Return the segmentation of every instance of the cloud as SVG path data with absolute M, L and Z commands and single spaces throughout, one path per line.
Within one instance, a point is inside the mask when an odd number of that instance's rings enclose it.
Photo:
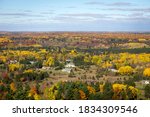
M 150 22 L 150 15 L 146 15 L 143 13 L 129 13 L 131 14 L 121 15 L 123 16 L 119 15 L 121 16 L 117 15 L 119 16 L 114 16 L 113 19 L 117 19 L 115 20 L 120 22 L 122 21 L 125 22 L 123 21 L 130 22 Z
M 140 12 L 150 12 L 150 8 L 109 8 L 107 9 L 101 9 L 104 10 L 109 10 L 122 11 L 127 11 Z
M 120 22 L 124 21 L 122 22 L 127 21 L 127 22 L 134 21 L 147 21 L 149 20 L 150 22 L 150 16 L 146 15 L 143 13 L 137 13 L 121 14 L 122 13 L 118 14 L 120 13 L 116 14 L 108 14 L 92 13 L 71 13 L 73 14 L 69 13 L 71 14 L 67 13 L 69 14 L 65 13 L 67 14 L 60 14 L 54 17 L 53 19 L 55 22 L 55 20 L 61 23 L 62 22 L 67 22 L 65 23 L 70 22 L 74 23 L 81 22 L 89 22 L 104 21 L 116 21 L 114 22 L 118 21 Z
M 40 14 L 48 15 L 53 14 L 55 13 L 51 11 L 43 11 L 45 12 L 40 12 Z
M 67 6 L 69 7 L 65 7 L 71 9 L 78 8 L 75 6 Z
M 113 22 L 135 22 L 133 21 L 137 22 L 139 21 L 146 22 L 144 21 L 149 22 L 150 20 L 150 16 L 146 15 L 143 14 L 145 13 L 138 13 L 122 14 L 108 14 L 92 13 L 75 13 L 69 14 L 70 13 L 66 14 L 60 14 L 56 16 L 51 19 L 52 22 L 61 23 L 77 23 L 75 24 L 80 23 L 78 24 L 83 23 L 87 23 L 102 22 L 110 22 L 108 21 Z
M 117 20 L 115 19 L 122 17 L 120 18 L 126 17 L 126 15 L 120 14 L 105 14 L 91 13 L 75 13 L 69 14 L 69 13 L 67 14 L 60 14 L 54 17 L 53 19 L 54 21 L 63 22 L 67 22 L 65 23 L 70 22 L 76 23 L 79 22 L 91 22 L 100 21 L 104 21 Z
M 150 21 L 150 15 L 147 15 L 143 13 L 138 13 L 140 12 L 136 13 L 132 13 L 127 16 L 127 19 L 137 21 L 137 20 L 140 21 Z
M 129 9 L 129 11 L 133 11 L 140 12 L 138 11 L 146 12 L 150 12 L 150 8 L 135 8 L 133 9 Z M 127 10 L 128 10 L 128 9 L 127 8 Z
M 122 6 L 135 6 L 135 4 L 127 2 L 116 2 L 112 3 L 98 2 L 94 1 L 92 2 L 87 2 L 84 4 L 91 5 L 96 5 L 109 6 L 119 6 L 117 7 Z
M 59 14 L 49 15 L 49 17 L 48 18 L 48 14 L 50 14 L 50 12 L 41 13 L 39 14 L 43 14 L 42 15 L 27 13 L 23 12 L 25 13 L 0 13 L 0 16 L 3 16 L 3 17 L 1 17 L 1 21 L 6 22 L 12 22 L 12 21 L 17 23 L 36 23 L 34 22 L 43 23 L 77 23 L 75 24 L 83 22 L 81 23 L 87 22 L 87 23 L 99 21 L 120 21 L 118 22 L 127 21 L 146 21 L 150 20 L 150 15 L 149 17 L 147 13 L 147 15 L 143 13 L 132 13 L 128 14 L 116 13 L 69 13 Z M 4 16 L 7 16 L 11 18 L 8 18 L 4 17 Z M 13 21 L 12 18 L 15 18 Z
M 120 20 L 129 21 L 131 21 L 136 22 L 134 21 L 141 22 L 149 22 L 150 24 L 150 17 L 129 17 L 122 19 L 120 17 Z
M 70 14 L 60 14 L 58 18 L 57 16 L 57 20 L 59 20 L 68 21 L 66 20 L 70 21 L 68 20 L 73 21 L 71 20 L 76 21 L 95 21 L 99 19 L 104 20 L 106 20 L 111 19 L 110 15 L 106 14 L 102 14 L 90 13 L 74 13 Z
M 109 6 L 133 6 L 133 4 L 128 2 L 114 2 L 116 3 L 106 4 Z
M 31 13 L 33 11 L 31 10 L 24 10 L 23 12 Z
M 80 20 L 80 22 L 85 20 L 85 19 L 74 17 L 61 16 L 57 16 L 53 18 L 54 21 L 58 23 L 67 23 L 71 22 L 72 23 L 79 22 Z
M 61 14 L 59 15 L 70 17 L 84 17 L 89 18 L 87 17 L 100 18 L 111 18 L 113 16 L 127 16 L 123 14 L 109 14 L 95 13 L 75 13 L 73 14 Z
M 95 1 L 91 2 L 87 2 L 84 4 L 91 5 L 104 5 L 106 3 L 102 2 L 98 2 Z
M 101 14 L 91 13 L 73 13 L 75 14 L 71 13 L 73 14 L 62 14 L 60 15 L 71 17 L 69 16 L 78 17 L 105 17 L 105 14 Z
M 35 14 L 25 13 L 27 12 L 24 12 L 20 13 L 0 13 L 0 16 L 9 16 L 14 17 L 12 16 L 17 17 L 15 16 L 20 17 L 41 17 L 42 15 Z

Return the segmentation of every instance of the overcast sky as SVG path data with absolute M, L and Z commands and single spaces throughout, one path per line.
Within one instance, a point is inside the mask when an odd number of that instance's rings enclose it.
M 0 0 L 0 31 L 150 31 L 150 0 L 94 0 Z

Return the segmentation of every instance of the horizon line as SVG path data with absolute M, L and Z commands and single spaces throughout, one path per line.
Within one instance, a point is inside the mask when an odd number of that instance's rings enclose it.
M 115 32 L 113 33 L 118 32 L 122 32 L 131 33 L 129 32 L 136 33 L 150 33 L 150 31 L 60 31 L 62 30 L 58 31 L 38 31 L 34 30 L 36 31 L 0 31 L 1 32 L 21 32 L 19 33 L 24 32 Z

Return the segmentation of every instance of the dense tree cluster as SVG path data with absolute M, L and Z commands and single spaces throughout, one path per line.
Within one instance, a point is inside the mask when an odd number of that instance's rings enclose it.
M 150 34 L 148 33 L 93 33 L 87 33 L 83 32 L 81 33 L 73 32 L 33 33 L 29 32 L 23 33 L 13 33 L 9 32 L 1 35 L 0 38 L 0 99 L 71 99 L 79 99 L 83 100 L 98 99 L 150 99 L 149 93 L 150 67 Z
M 56 100 L 62 100 L 60 99 L 67 100 L 98 100 L 105 99 L 109 100 L 114 99 L 116 100 L 121 99 L 127 100 L 125 99 L 138 99 L 139 91 L 139 90 L 132 86 L 125 85 L 121 84 L 112 84 L 107 82 L 103 84 L 99 83 L 94 84 L 90 84 L 79 82 L 60 82 L 56 84 L 55 84 L 49 88 L 46 88 L 44 93 L 45 99 Z

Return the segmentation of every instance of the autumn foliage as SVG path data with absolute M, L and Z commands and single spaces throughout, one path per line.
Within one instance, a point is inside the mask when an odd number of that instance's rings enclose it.
M 108 100 L 112 99 L 116 100 L 129 99 L 149 99 L 149 88 L 150 66 L 150 33 L 130 33 L 92 32 L 39 32 L 35 33 L 31 32 L 20 32 L 16 33 L 12 32 L 0 32 L 0 99 L 22 99 L 26 100 L 31 99 L 63 100 Z
M 123 75 L 128 75 L 133 73 L 134 71 L 134 69 L 130 66 L 124 66 L 119 68 L 119 73 Z
M 143 72 L 143 75 L 146 76 L 150 77 L 150 68 L 146 68 Z

